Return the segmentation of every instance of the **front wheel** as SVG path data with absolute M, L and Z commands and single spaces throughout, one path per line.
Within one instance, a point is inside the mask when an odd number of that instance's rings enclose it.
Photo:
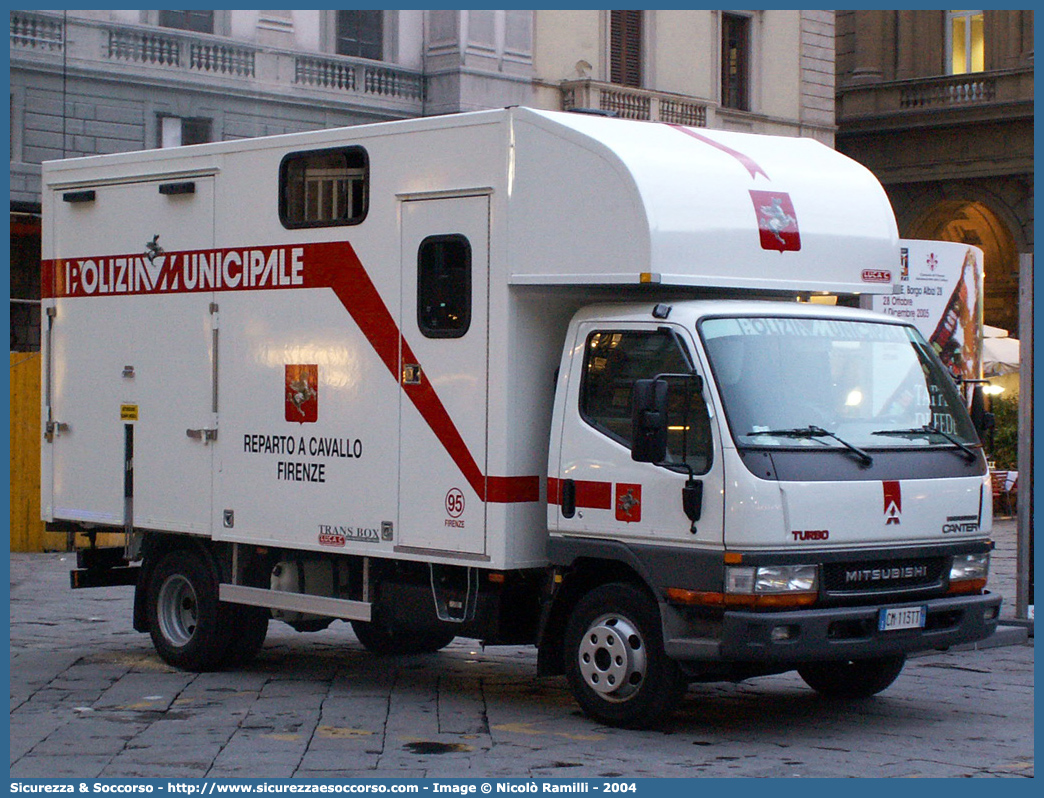
M 567 623 L 564 640 L 566 675 L 573 693 L 584 712 L 594 719 L 607 725 L 629 728 L 646 728 L 662 722 L 678 703 L 687 685 L 676 663 L 665 655 L 659 611 L 653 599 L 637 587 L 621 582 L 598 587 L 578 602 Z
M 853 699 L 870 697 L 884 690 L 894 682 L 901 672 L 905 663 L 905 654 L 887 657 L 806 664 L 796 670 L 808 686 L 825 696 L 832 698 Z

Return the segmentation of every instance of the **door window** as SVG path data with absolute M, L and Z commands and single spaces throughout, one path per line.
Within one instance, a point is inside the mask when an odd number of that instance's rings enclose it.
M 668 464 L 687 464 L 697 474 L 707 473 L 711 465 L 712 443 L 708 409 L 702 396 L 694 390 L 694 381 L 683 376 L 692 373 L 691 360 L 678 338 L 665 331 L 602 331 L 591 333 L 586 342 L 580 397 L 581 417 L 595 429 L 628 448 L 632 442 L 631 420 L 633 387 L 636 380 L 668 375 Z
M 466 335 L 471 321 L 471 247 L 467 238 L 461 234 L 426 237 L 421 243 L 418 250 L 418 326 L 423 335 L 430 338 L 457 338 Z

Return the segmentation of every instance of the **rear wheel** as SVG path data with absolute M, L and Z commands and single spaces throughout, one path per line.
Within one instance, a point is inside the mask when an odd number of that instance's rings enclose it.
M 378 623 L 353 620 L 351 624 L 355 635 L 366 649 L 376 654 L 391 655 L 433 653 L 450 644 L 455 637 L 455 628 L 446 628 L 419 630 L 399 629 L 388 627 Z
M 157 651 L 166 662 L 178 668 L 195 671 L 213 670 L 223 666 L 234 639 L 235 607 L 219 602 L 217 580 L 202 556 L 194 552 L 179 550 L 164 555 L 152 573 L 147 592 L 147 617 L 150 634 Z
M 808 664 L 798 668 L 798 673 L 808 686 L 827 697 L 844 699 L 867 698 L 884 690 L 894 682 L 901 672 L 905 663 L 905 654 L 894 656 L 868 659 L 848 660 Z
M 636 587 L 628 584 L 615 583 L 598 587 L 578 602 L 567 624 L 564 638 L 565 672 L 576 700 L 588 716 L 608 725 L 630 728 L 643 728 L 657 725 L 669 715 L 683 694 L 686 683 L 676 663 L 666 656 L 663 645 L 659 610 L 652 598 Z

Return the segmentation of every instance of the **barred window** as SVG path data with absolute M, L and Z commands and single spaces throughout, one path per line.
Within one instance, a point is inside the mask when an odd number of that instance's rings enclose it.
M 368 202 L 368 160 L 365 150 L 359 146 L 338 149 L 293 153 L 284 158 L 280 168 L 280 219 L 286 228 L 315 227 L 358 224 L 366 217 Z

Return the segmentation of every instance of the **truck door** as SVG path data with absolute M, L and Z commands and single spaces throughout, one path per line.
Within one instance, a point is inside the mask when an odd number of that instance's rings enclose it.
M 549 524 L 553 533 L 604 538 L 660 545 L 697 544 L 720 548 L 723 543 L 724 482 L 720 440 L 708 389 L 696 393 L 691 380 L 670 378 L 670 407 L 667 464 L 635 463 L 631 458 L 631 392 L 635 380 L 688 372 L 690 361 L 704 378 L 710 373 L 697 358 L 691 335 L 681 326 L 607 322 L 586 322 L 578 325 L 564 403 L 557 463 L 553 447 L 549 485 Z M 699 520 L 691 521 L 683 511 L 682 492 L 690 467 L 703 492 Z
M 430 550 L 480 556 L 485 554 L 485 483 L 487 431 L 487 400 L 489 224 L 489 200 L 487 195 L 403 201 L 401 208 L 402 295 L 400 328 L 403 334 L 400 403 L 400 498 L 397 540 L 400 548 Z
M 45 450 L 44 467 L 49 449 L 51 517 L 122 526 L 130 514 L 136 527 L 207 534 L 210 529 L 212 440 L 216 427 L 214 384 L 215 326 L 211 292 L 192 292 L 184 281 L 182 253 L 213 247 L 214 181 L 211 175 L 188 180 L 144 182 L 56 192 L 54 222 L 55 284 L 44 291 L 54 297 L 52 314 L 45 317 L 46 369 L 44 379 L 50 402 L 44 413 L 54 422 Z

